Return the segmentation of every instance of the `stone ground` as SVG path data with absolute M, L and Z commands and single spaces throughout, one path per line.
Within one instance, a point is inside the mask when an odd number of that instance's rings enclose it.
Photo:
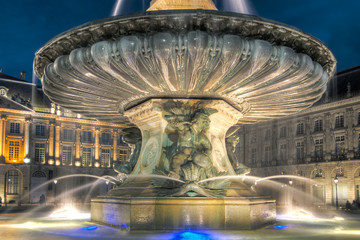
M 84 211 L 82 215 L 76 214 L 72 209 L 68 214 L 60 215 L 53 217 L 48 217 L 56 208 L 52 206 L 41 207 L 37 206 L 10 206 L 6 207 L 2 206 L 0 209 L 0 239 L 5 240 L 34 239 L 39 240 L 95 239 L 120 239 L 179 240 L 213 240 L 222 239 L 226 240 L 239 239 L 305 239 L 309 240 L 314 239 L 360 239 L 360 211 L 334 211 L 326 210 L 313 215 L 317 216 L 315 217 L 309 215 L 297 216 L 278 216 L 277 222 L 272 225 L 253 231 L 211 231 L 207 230 L 199 231 L 152 232 L 129 232 L 114 228 L 99 225 L 89 222 L 89 213 Z

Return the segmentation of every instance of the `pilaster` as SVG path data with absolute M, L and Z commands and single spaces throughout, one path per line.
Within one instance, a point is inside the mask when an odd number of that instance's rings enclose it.
M 60 137 L 61 123 L 57 122 L 56 121 L 55 128 L 55 161 L 56 165 L 60 165 L 61 164 L 60 157 Z

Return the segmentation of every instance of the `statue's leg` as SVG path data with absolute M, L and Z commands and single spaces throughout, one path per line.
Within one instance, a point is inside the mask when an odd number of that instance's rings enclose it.
M 178 178 L 180 178 L 180 176 L 179 174 L 181 169 L 181 165 L 183 165 L 188 157 L 189 156 L 183 153 L 179 153 L 174 155 L 170 164 L 170 176 Z
M 205 169 L 208 169 L 212 167 L 212 163 L 210 158 L 206 155 L 201 153 L 197 153 L 193 155 L 193 162 L 199 166 Z

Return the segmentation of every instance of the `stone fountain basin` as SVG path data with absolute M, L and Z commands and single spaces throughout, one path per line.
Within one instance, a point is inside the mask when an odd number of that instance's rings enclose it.
M 334 73 L 336 61 L 329 49 L 318 40 L 292 27 L 254 16 L 206 10 L 174 10 L 153 12 L 108 18 L 86 24 L 68 31 L 54 38 L 38 51 L 34 61 L 34 69 L 38 77 L 42 80 L 44 91 L 55 103 L 88 117 L 130 125 L 129 120 L 123 115 L 125 111 L 151 98 L 191 98 L 218 99 L 226 101 L 245 116 L 238 123 L 255 122 L 294 113 L 310 106 L 319 99 L 326 89 L 326 83 Z
M 91 206 L 91 220 L 94 222 L 127 229 L 132 231 L 137 230 L 174 230 L 193 229 L 232 230 L 255 229 L 265 225 L 270 224 L 276 221 L 276 209 L 275 200 L 271 200 L 263 197 L 225 197 L 219 198 L 197 197 L 137 197 L 133 198 L 104 196 L 92 199 Z

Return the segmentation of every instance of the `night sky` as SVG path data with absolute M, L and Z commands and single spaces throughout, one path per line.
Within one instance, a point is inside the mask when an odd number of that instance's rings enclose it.
M 0 68 L 3 68 L 3 73 L 18 78 L 21 71 L 27 71 L 27 81 L 32 81 L 32 65 L 35 52 L 54 36 L 74 27 L 93 20 L 109 17 L 116 2 L 115 0 L 0 0 Z M 270 19 L 294 26 L 318 38 L 326 44 L 333 52 L 338 61 L 338 71 L 360 65 L 360 0 L 303 0 L 299 1 L 293 0 L 248 0 L 252 6 L 255 15 Z M 121 14 L 143 11 L 148 8 L 150 0 L 123 0 Z M 232 0 L 217 0 L 215 2 L 220 10 L 231 10 L 225 3 Z M 233 0 L 236 2 L 241 0 Z

